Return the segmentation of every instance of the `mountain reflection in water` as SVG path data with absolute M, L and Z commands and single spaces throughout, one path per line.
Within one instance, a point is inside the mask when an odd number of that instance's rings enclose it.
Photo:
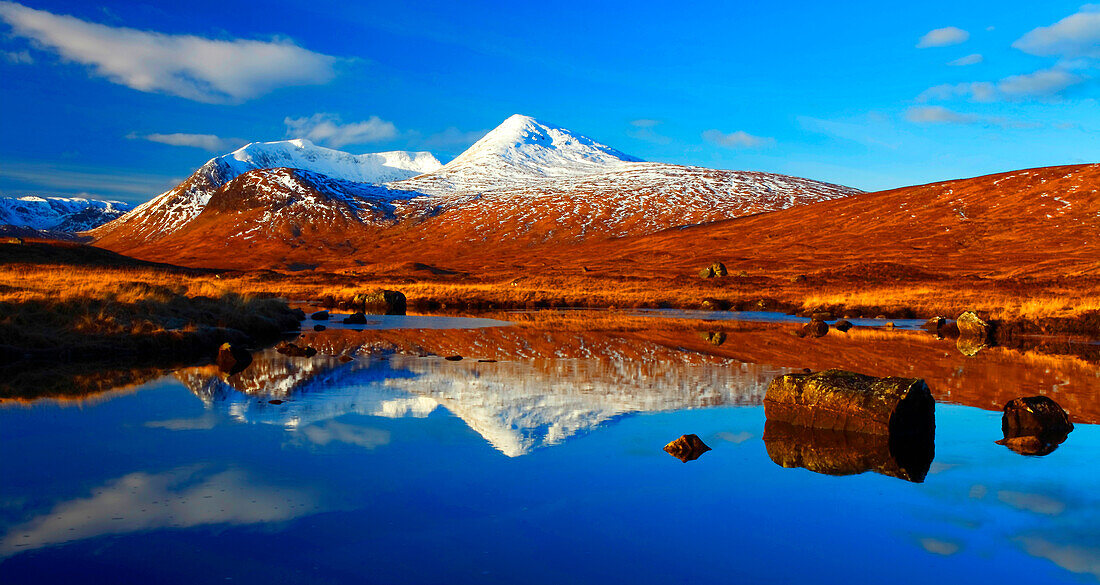
M 747 582 L 914 583 L 984 580 L 1072 583 L 1100 576 L 1100 498 L 1092 458 L 1100 432 L 1100 367 L 1082 358 L 990 348 L 966 358 L 948 341 L 917 331 L 833 331 L 818 339 L 792 337 L 793 325 L 678 321 L 611 322 L 583 316 L 476 330 L 307 331 L 294 342 L 319 350 L 313 358 L 289 357 L 267 349 L 242 373 L 227 377 L 211 366 L 84 372 L 67 391 L 60 381 L 23 395 L 0 387 L 0 454 L 6 481 L 0 483 L 0 583 L 65 581 L 114 582 L 122 573 L 158 582 L 494 583 L 720 582 L 735 574 Z M 783 372 L 834 368 L 925 379 L 937 399 L 935 440 L 909 442 L 775 425 L 760 406 L 770 380 Z M 998 445 L 1002 404 L 1022 395 L 1046 395 L 1063 405 L 1080 427 L 1055 452 L 1041 459 L 1016 455 L 1050 452 L 1047 443 Z M 713 450 L 687 465 L 661 450 L 669 441 L 691 433 Z M 789 562 L 792 541 L 805 562 Z

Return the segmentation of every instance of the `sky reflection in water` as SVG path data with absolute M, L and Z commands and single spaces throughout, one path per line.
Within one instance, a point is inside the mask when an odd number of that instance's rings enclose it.
M 0 406 L 0 580 L 5 583 L 121 580 L 346 583 L 812 582 L 816 583 L 1018 581 L 1079 583 L 1100 580 L 1100 484 L 1094 457 L 1100 438 L 1093 420 L 1096 365 L 998 352 L 969 359 L 921 337 L 803 340 L 756 331 L 731 332 L 720 348 L 695 332 L 671 329 L 602 333 L 510 327 L 465 331 L 330 331 L 308 338 L 323 354 L 356 353 L 351 363 L 322 355 L 310 360 L 263 352 L 250 370 L 226 380 L 210 368 L 190 368 L 81 409 L 49 401 Z M 924 370 L 938 399 L 935 456 L 922 483 L 900 480 L 881 449 L 817 436 L 824 459 L 805 467 L 833 473 L 872 472 L 837 476 L 777 465 L 775 434 L 765 446 L 762 398 L 769 379 L 802 363 L 819 370 L 830 360 L 840 367 Z M 1006 393 L 1045 386 L 1081 420 L 1067 441 L 1046 457 L 1023 457 L 993 442 L 1001 438 L 999 412 L 984 410 Z M 661 449 L 683 433 L 695 433 L 714 450 L 686 464 Z M 984 387 L 975 373 L 998 372 Z M 451 363 L 439 357 L 456 353 L 467 359 Z

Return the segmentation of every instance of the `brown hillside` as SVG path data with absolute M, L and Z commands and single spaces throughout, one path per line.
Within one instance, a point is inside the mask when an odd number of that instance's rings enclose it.
M 926 276 L 1040 277 L 1100 274 L 1100 164 L 1033 169 L 856 195 L 753 216 L 618 238 L 591 238 L 577 242 L 554 236 L 578 229 L 551 214 L 555 206 L 573 206 L 565 196 L 532 198 L 524 208 L 517 199 L 503 206 L 463 206 L 411 221 L 399 221 L 402 209 L 373 209 L 368 222 L 355 221 L 346 213 L 336 213 L 311 223 L 307 217 L 272 227 L 272 237 L 248 238 L 242 235 L 264 217 L 261 209 L 204 213 L 192 225 L 169 237 L 147 246 L 117 248 L 109 239 L 98 244 L 139 257 L 187 265 L 237 268 L 284 267 L 295 264 L 336 269 L 418 262 L 492 276 L 526 267 L 573 271 L 583 266 L 605 274 L 652 276 L 691 275 L 714 258 L 725 262 L 734 273 L 781 275 L 821 273 L 858 279 L 867 271 L 890 266 L 901 275 Z
M 789 274 L 817 272 L 859 272 L 865 263 L 892 263 L 940 276 L 1035 277 L 1100 274 L 1100 164 L 1033 169 L 863 194 L 755 216 L 667 231 L 658 234 L 579 249 L 572 254 L 579 262 L 604 267 L 640 265 L 675 273 L 691 271 L 717 257 L 732 270 Z

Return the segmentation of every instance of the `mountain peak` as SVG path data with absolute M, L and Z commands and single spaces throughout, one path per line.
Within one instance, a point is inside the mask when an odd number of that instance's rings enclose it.
M 501 167 L 509 167 L 511 171 L 527 175 L 560 176 L 584 174 L 601 171 L 625 162 L 641 162 L 641 160 L 567 129 L 540 121 L 530 116 L 515 114 L 508 118 L 450 163 L 444 166 L 445 171 L 486 165 L 499 171 Z

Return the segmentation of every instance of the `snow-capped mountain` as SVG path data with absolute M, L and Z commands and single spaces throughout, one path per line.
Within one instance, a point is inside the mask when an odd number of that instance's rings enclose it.
M 356 155 L 315 145 L 304 138 L 286 141 L 249 144 L 229 154 L 211 159 L 181 184 L 133 210 L 131 214 L 98 230 L 94 235 L 98 238 L 108 237 L 108 242 L 118 240 L 144 242 L 160 239 L 178 230 L 197 217 L 217 190 L 239 176 L 252 170 L 281 168 L 302 169 L 337 180 L 368 185 L 380 185 L 387 182 L 408 178 L 440 168 L 442 164 L 429 152 L 396 151 Z
M 417 181 L 404 184 L 400 188 L 434 194 L 480 191 L 541 181 L 550 178 L 586 176 L 618 169 L 625 164 L 642 160 L 560 127 L 538 121 L 531 117 L 516 114 L 510 117 L 448 164 Z
M 621 417 L 637 413 L 736 405 L 760 405 L 771 378 L 789 371 L 783 368 L 743 363 L 716 355 L 686 352 L 677 344 L 662 344 L 611 332 L 563 333 L 553 344 L 539 346 L 543 332 L 489 328 L 482 330 L 452 331 L 456 343 L 490 348 L 498 363 L 452 362 L 437 357 L 420 358 L 414 347 L 388 339 L 422 340 L 422 332 L 381 331 L 340 338 L 331 330 L 310 336 L 309 343 L 320 351 L 313 358 L 290 358 L 271 349 L 256 354 L 248 370 L 226 378 L 209 366 L 180 371 L 175 376 L 210 408 L 224 412 L 239 422 L 273 424 L 300 429 L 351 413 L 371 416 L 423 418 L 442 407 L 463 421 L 502 454 L 513 458 L 588 434 Z M 357 355 L 357 359 L 345 363 L 333 355 Z M 285 402 L 275 405 L 267 403 L 273 398 Z
M 25 196 L 21 197 L 0 197 L 0 225 L 9 225 L 34 229 L 64 232 L 75 232 L 88 230 L 118 218 L 133 208 L 130 204 L 117 201 L 106 201 L 83 198 Z
M 254 266 L 257 259 L 290 262 L 327 263 L 372 262 L 370 257 L 349 255 L 366 250 L 392 260 L 394 255 L 417 253 L 422 244 L 434 252 L 500 243 L 524 247 L 545 243 L 572 244 L 583 240 L 649 234 L 668 228 L 741 217 L 851 195 L 855 189 L 795 177 L 646 162 L 574 132 L 521 115 L 514 115 L 443 167 L 430 155 L 388 153 L 356 156 L 320 148 L 303 141 L 255 144 L 210 161 L 181 185 L 94 232 L 100 246 L 137 256 L 171 262 L 230 267 Z M 257 174 L 248 181 L 263 183 L 263 206 L 251 195 L 242 199 L 241 185 L 228 186 L 237 176 L 272 167 L 298 169 L 308 174 Z M 232 192 L 219 199 L 240 202 L 244 207 L 218 206 L 204 213 L 216 192 L 228 188 Z M 351 207 L 374 210 L 356 221 L 345 211 Z M 388 174 L 379 172 L 372 157 L 386 158 Z M 246 244 L 251 253 L 227 255 L 224 251 Z M 325 251 L 334 242 L 341 242 L 340 250 Z M 336 216 L 354 221 L 330 222 Z

